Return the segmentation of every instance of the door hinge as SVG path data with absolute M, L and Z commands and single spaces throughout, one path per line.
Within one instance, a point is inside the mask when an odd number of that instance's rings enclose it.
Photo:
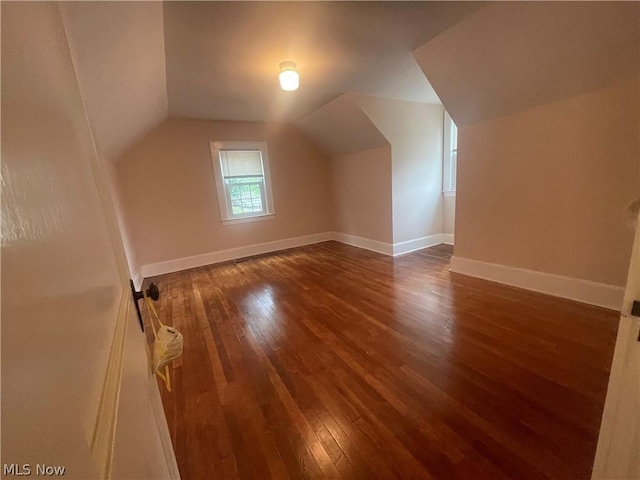
M 640 301 L 634 299 L 631 310 L 631 315 L 636 317 L 640 317 Z M 637 341 L 640 342 L 640 330 L 639 328 L 638 333 Z

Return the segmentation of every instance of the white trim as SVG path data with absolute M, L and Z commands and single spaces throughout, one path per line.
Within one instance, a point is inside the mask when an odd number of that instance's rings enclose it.
M 140 271 L 135 271 L 137 272 L 134 272 L 132 280 L 133 280 L 134 286 L 137 291 L 141 291 L 142 284 L 144 279 Z
M 333 232 L 333 240 L 356 247 L 365 249 L 389 256 L 393 255 L 394 246 L 392 244 L 369 239 L 339 232 Z
M 457 133 L 457 127 L 446 110 L 444 110 L 443 117 L 444 126 L 443 131 L 443 165 L 442 186 L 442 190 L 446 197 L 452 192 L 454 197 L 456 187 L 454 179 L 456 173 L 456 169 L 453 164 L 453 152 L 456 151 L 456 159 L 457 157 L 457 144 L 454 148 L 452 134 L 452 127 L 455 127 Z
M 316 234 L 251 245 L 241 247 L 218 251 L 172 260 L 144 265 L 141 268 L 142 277 L 146 278 L 189 269 L 212 264 L 288 249 L 331 240 L 333 236 L 331 232 L 325 232 Z
M 450 234 L 444 233 L 442 235 L 442 243 L 449 245 L 454 245 L 454 234 Z
M 456 195 L 456 190 L 446 190 L 448 191 L 443 191 L 443 196 L 446 197 L 455 197 Z
M 640 376 L 640 345 L 637 341 L 638 330 L 640 326 L 640 317 L 632 315 L 633 303 L 640 293 L 640 216 L 637 222 L 633 251 L 631 257 L 622 309 L 610 372 L 609 380 L 592 473 L 592 480 L 637 478 L 640 462 L 640 414 L 638 408 L 640 402 L 638 384 Z
M 393 244 L 393 256 L 397 256 L 405 254 L 426 248 L 441 244 L 443 243 L 443 234 L 435 234 L 429 236 L 396 243 Z
M 215 183 L 221 220 L 224 226 L 230 223 L 242 223 L 236 220 L 254 221 L 261 217 L 276 214 L 272 190 L 269 158 L 267 142 L 261 141 L 210 141 L 209 144 Z M 220 163 L 220 151 L 226 149 L 232 150 L 247 149 L 260 151 L 263 171 L 264 189 L 265 211 L 259 215 L 235 216 L 231 213 L 231 207 L 229 204 L 222 171 Z
M 158 434 L 164 455 L 167 469 L 169 476 L 168 478 L 172 480 L 180 480 L 181 478 L 178 467 L 167 421 L 164 411 L 162 400 L 155 375 L 150 374 L 149 383 L 151 408 L 158 428 Z M 146 338 L 143 340 L 146 342 Z
M 227 219 L 220 222 L 224 225 L 228 225 L 246 223 L 274 219 L 276 214 L 262 214 L 260 215 L 250 216 L 234 218 Z
M 397 256 L 437 245 L 444 243 L 444 234 L 436 234 L 411 240 L 393 244 L 339 232 L 333 232 L 333 240 L 356 247 L 365 249 L 389 256 Z
M 108 356 L 106 372 L 103 380 L 102 391 L 95 422 L 93 429 L 90 446 L 91 452 L 98 470 L 99 478 L 110 479 L 111 470 L 114 451 L 114 443 L 117 421 L 117 416 L 122 380 L 126 331 L 129 317 L 129 310 L 132 303 L 130 291 L 127 286 L 123 286 L 113 335 Z
M 325 232 L 316 234 L 251 245 L 166 261 L 143 265 L 140 270 L 141 275 L 134 275 L 134 284 L 139 290 L 144 278 L 152 277 L 165 274 L 257 255 L 333 240 L 356 247 L 365 249 L 389 256 L 396 256 L 444 243 L 448 238 L 448 234 L 437 234 L 394 244 L 374 240 L 338 232 Z
M 451 261 L 451 271 L 529 290 L 569 299 L 614 310 L 620 311 L 623 299 L 624 291 L 622 287 L 615 286 L 574 278 L 536 271 L 473 260 L 454 256 Z

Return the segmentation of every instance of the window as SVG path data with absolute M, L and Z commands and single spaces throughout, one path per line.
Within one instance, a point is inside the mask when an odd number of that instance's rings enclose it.
M 444 113 L 444 138 L 443 173 L 443 192 L 446 194 L 454 195 L 456 190 L 457 164 L 457 145 L 458 129 L 446 110 Z
M 211 142 L 210 145 L 221 216 L 223 224 L 238 223 L 273 218 L 275 214 L 271 190 L 267 145 L 263 142 Z

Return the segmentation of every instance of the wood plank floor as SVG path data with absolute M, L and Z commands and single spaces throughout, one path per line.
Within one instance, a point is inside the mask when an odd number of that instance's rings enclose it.
M 239 263 L 210 266 L 153 278 L 162 291 L 158 307 L 164 321 L 177 327 L 185 336 L 184 354 L 173 367 L 173 393 L 160 386 L 182 480 L 201 479 L 506 479 L 585 479 L 590 477 L 617 327 L 618 313 L 450 273 L 451 247 L 443 245 L 392 258 L 332 241 Z

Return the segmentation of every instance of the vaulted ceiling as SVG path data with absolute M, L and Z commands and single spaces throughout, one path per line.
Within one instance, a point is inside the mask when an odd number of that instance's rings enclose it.
M 638 77 L 640 65 L 640 2 L 499 2 L 477 11 L 416 50 L 415 57 L 436 90 L 446 108 L 456 123 L 461 126 L 500 116 L 605 87 L 625 78 Z
M 328 154 L 332 156 L 349 154 L 389 144 L 388 141 L 359 105 L 355 94 L 349 93 L 341 96 L 321 107 L 294 123 Z
M 158 2 L 73 2 L 60 2 L 61 13 L 83 100 L 100 156 L 107 160 L 114 160 L 139 138 L 166 118 L 168 114 L 162 4 Z
M 419 102 L 439 103 L 439 100 L 413 56 L 412 51 L 482 6 L 478 3 L 462 2 L 165 2 L 164 15 L 169 113 L 173 116 L 251 121 L 295 121 L 345 92 L 355 92 Z M 278 64 L 285 59 L 297 62 L 301 80 L 300 90 L 285 93 L 278 86 Z
M 78 78 L 99 149 L 105 158 L 114 159 L 141 135 L 168 116 L 218 120 L 292 122 L 308 132 L 330 153 L 352 152 L 385 142 L 353 100 L 354 93 L 415 102 L 442 103 L 460 126 L 603 87 L 623 77 L 638 74 L 640 54 L 640 3 L 636 2 L 311 2 L 131 2 L 63 2 L 62 11 Z M 278 86 L 278 64 L 284 60 L 296 61 L 302 79 L 299 90 L 285 93 Z

